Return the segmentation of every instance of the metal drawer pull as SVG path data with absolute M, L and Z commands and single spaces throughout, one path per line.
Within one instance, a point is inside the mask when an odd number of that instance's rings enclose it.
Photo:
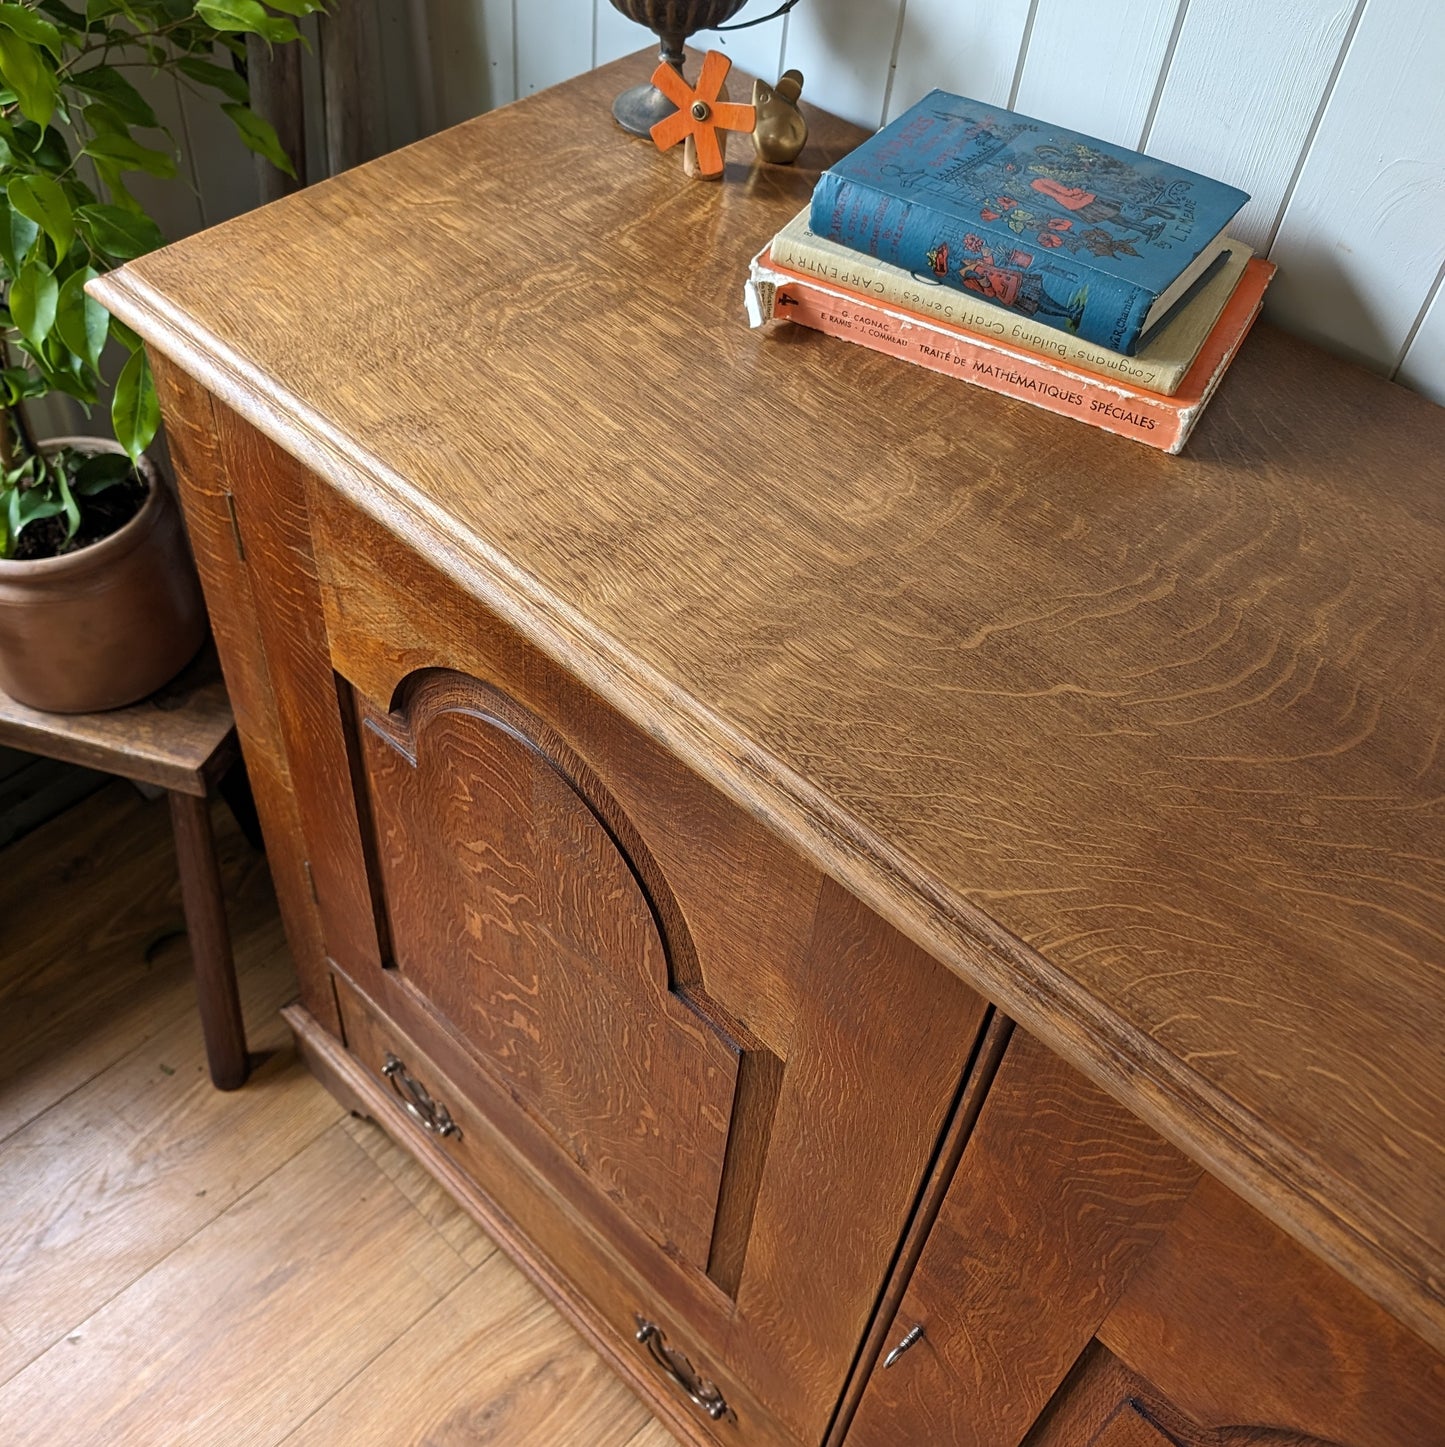
M 636 1340 L 647 1346 L 654 1360 L 687 1396 L 713 1420 L 735 1420 L 735 1415 L 716 1385 L 710 1381 L 697 1375 L 685 1355 L 665 1344 L 664 1334 L 657 1325 L 639 1315 L 635 1317 L 637 1324 Z
M 461 1130 L 450 1116 L 445 1106 L 433 1100 L 423 1085 L 408 1073 L 403 1062 L 389 1051 L 385 1057 L 382 1073 L 387 1078 L 409 1114 L 428 1132 L 443 1138 L 452 1137 L 461 1138 Z
M 901 1356 L 917 1343 L 924 1336 L 924 1329 L 922 1325 L 914 1325 L 905 1335 L 895 1348 L 890 1351 L 883 1362 L 883 1369 L 891 1368 Z

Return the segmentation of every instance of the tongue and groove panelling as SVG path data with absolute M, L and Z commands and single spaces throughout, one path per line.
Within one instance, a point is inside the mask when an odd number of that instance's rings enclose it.
M 805 99 L 875 127 L 938 84 L 1136 146 L 1242 186 L 1256 198 L 1241 216 L 1240 233 L 1281 265 L 1268 310 L 1274 320 L 1445 403 L 1445 305 L 1433 307 L 1445 253 L 1445 6 L 1402 0 L 1125 0 L 802 0 L 790 16 L 746 31 L 696 36 L 697 45 L 724 48 L 740 67 L 769 74 L 793 65 L 806 73 Z M 600 0 L 449 0 L 426 5 L 437 72 L 439 123 L 453 123 L 511 96 L 497 94 L 496 56 L 514 56 L 517 97 L 650 43 L 653 37 Z M 776 0 L 751 0 L 738 19 L 767 14 Z

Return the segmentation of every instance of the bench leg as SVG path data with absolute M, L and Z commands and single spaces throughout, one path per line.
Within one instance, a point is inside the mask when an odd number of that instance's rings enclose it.
M 192 955 L 201 1024 L 211 1078 L 217 1088 L 229 1091 L 245 1083 L 249 1068 L 242 1017 L 218 865 L 206 799 L 170 791 L 169 798 L 184 909 Z

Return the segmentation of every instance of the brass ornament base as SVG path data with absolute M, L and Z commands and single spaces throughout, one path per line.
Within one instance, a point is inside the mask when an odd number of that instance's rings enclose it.
M 652 127 L 677 109 L 673 102 L 648 81 L 626 89 L 617 96 L 612 105 L 612 114 L 619 125 L 629 133 L 646 138 L 650 137 Z

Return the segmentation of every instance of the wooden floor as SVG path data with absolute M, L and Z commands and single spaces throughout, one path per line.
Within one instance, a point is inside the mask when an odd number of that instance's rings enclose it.
M 371 1123 L 349 1117 L 298 1063 L 276 1011 L 295 991 L 264 865 L 231 829 L 224 834 L 224 861 L 252 1050 L 267 1057 L 243 1091 L 221 1095 L 208 1085 L 195 1015 L 165 807 L 116 782 L 0 853 L 0 1441 L 7 1447 L 368 1444 L 535 1444 L 539 1447 L 672 1447 L 667 1434 L 481 1232 Z

